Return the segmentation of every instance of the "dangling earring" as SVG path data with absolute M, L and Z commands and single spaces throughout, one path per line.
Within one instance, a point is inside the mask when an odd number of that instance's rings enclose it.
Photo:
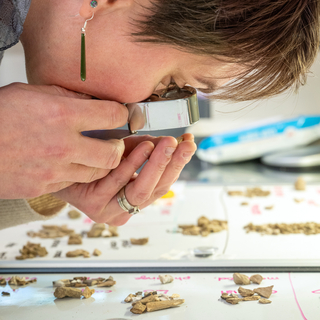
M 93 19 L 94 15 L 94 13 L 93 13 L 91 18 L 86 20 L 82 29 L 81 30 L 81 57 L 80 74 L 81 80 L 84 81 L 86 80 L 86 54 L 85 39 L 87 22 Z M 92 8 L 96 8 L 98 4 L 97 1 L 92 1 L 91 0 L 90 5 Z

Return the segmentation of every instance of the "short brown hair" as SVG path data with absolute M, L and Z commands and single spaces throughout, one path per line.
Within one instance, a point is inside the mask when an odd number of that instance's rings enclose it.
M 308 71 L 315 59 L 319 48 L 319 19 L 320 13 L 319 0 L 151 0 L 151 6 L 147 8 L 149 15 L 134 22 L 138 27 L 138 31 L 133 34 L 138 41 L 170 44 L 181 50 L 203 55 L 219 57 L 228 61 L 240 63 L 246 67 L 246 71 L 242 73 L 211 96 L 215 98 L 239 101 L 265 98 L 282 92 L 289 88 L 297 89 L 301 85 L 305 84 Z

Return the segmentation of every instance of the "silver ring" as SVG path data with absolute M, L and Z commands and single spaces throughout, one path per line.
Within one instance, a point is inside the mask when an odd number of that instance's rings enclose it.
M 118 203 L 122 210 L 123 210 L 133 215 L 140 212 L 140 210 L 138 206 L 132 206 L 128 201 L 126 198 L 125 193 L 125 187 L 124 187 L 118 192 L 117 197 L 117 199 Z

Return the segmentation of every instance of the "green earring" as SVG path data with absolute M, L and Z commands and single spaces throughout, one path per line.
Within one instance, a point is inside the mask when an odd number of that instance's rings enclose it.
M 94 12 L 91 18 L 86 20 L 82 29 L 81 30 L 81 55 L 80 72 L 80 76 L 82 81 L 85 81 L 86 79 L 86 47 L 85 42 L 86 30 L 87 22 L 93 19 L 94 16 Z M 95 2 L 97 1 L 93 1 L 90 3 Z M 97 2 L 96 5 L 94 6 L 97 6 Z M 92 6 L 91 3 L 90 5 Z

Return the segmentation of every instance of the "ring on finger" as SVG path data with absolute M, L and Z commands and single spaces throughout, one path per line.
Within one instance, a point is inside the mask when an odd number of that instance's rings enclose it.
M 122 210 L 126 211 L 127 212 L 132 215 L 133 215 L 140 212 L 140 210 L 138 206 L 134 206 L 129 203 L 125 195 L 125 187 L 123 187 L 117 194 L 117 199 L 118 203 Z

